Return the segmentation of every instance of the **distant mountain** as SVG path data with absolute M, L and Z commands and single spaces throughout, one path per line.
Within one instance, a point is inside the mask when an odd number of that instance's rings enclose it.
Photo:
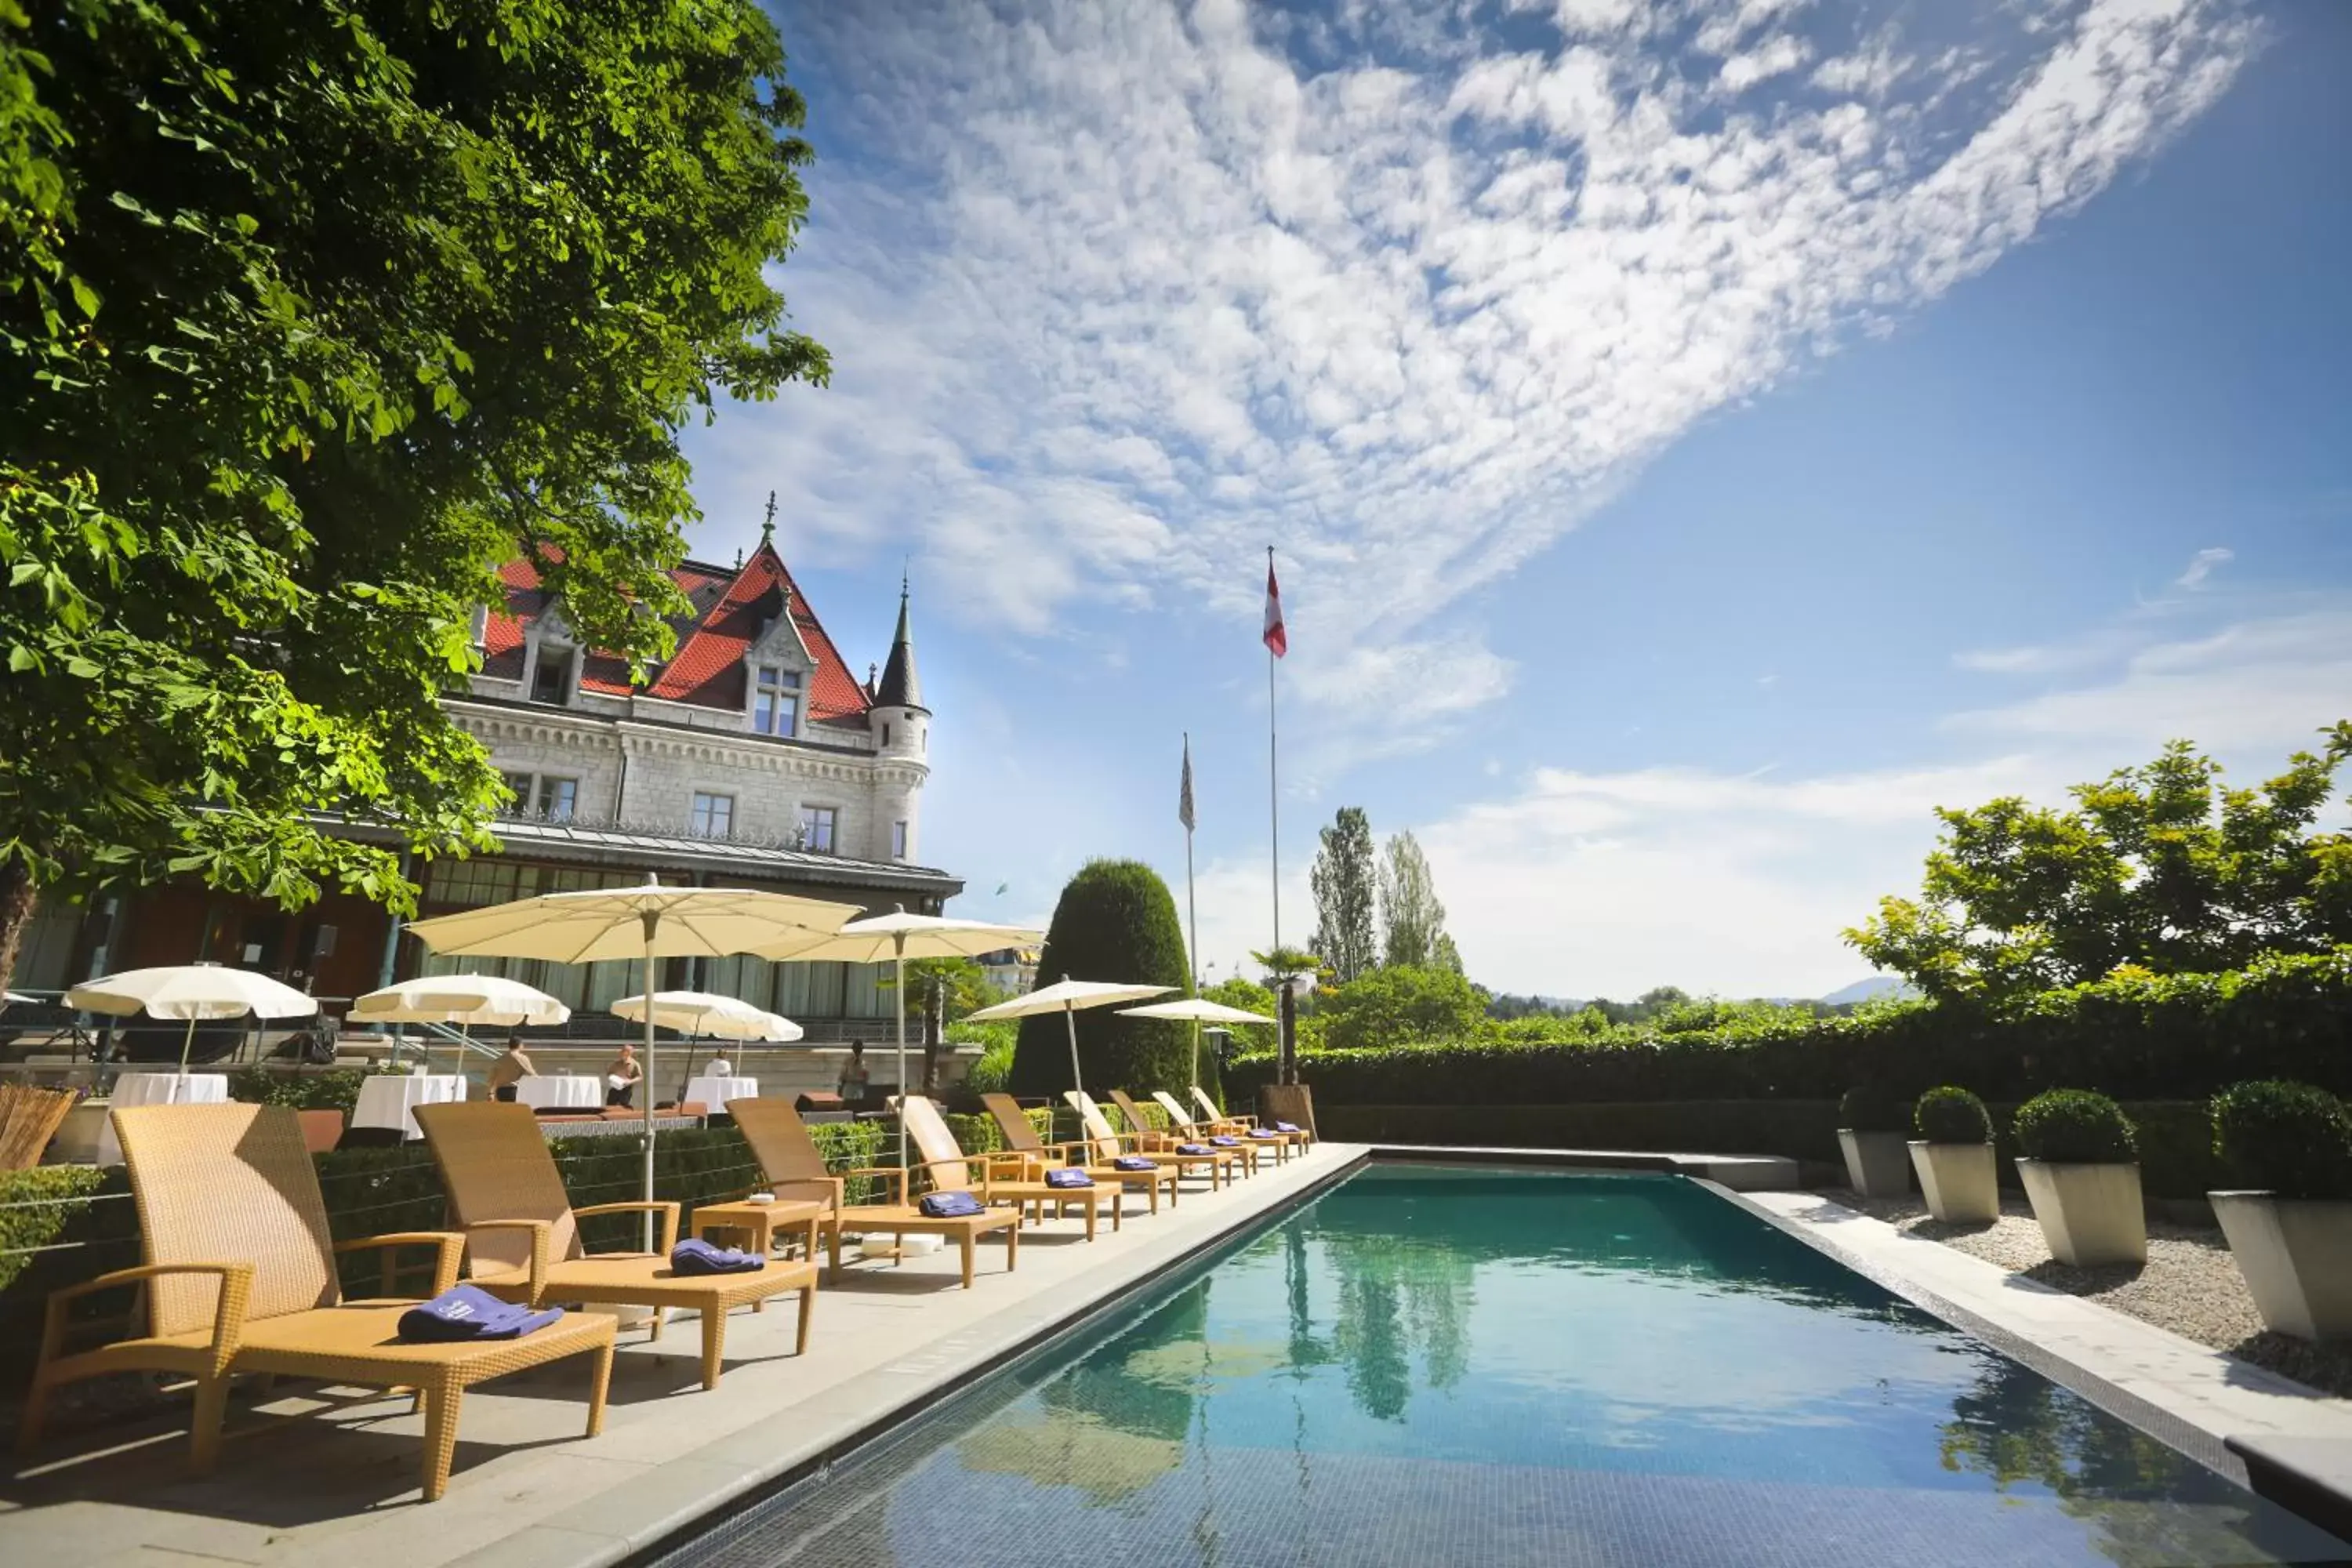
M 1916 996 L 1918 993 L 1908 983 L 1894 976 L 1874 975 L 1823 996 L 1820 1000 L 1830 1005 L 1849 1005 L 1892 996 L 1907 997 Z

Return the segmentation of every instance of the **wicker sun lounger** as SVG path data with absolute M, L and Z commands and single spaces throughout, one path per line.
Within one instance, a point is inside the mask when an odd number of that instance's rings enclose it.
M 1171 1128 L 1163 1130 L 1154 1128 L 1143 1110 L 1122 1089 L 1110 1089 L 1111 1099 L 1129 1128 L 1139 1134 L 1156 1135 L 1165 1140 L 1168 1147 L 1184 1142 L 1205 1142 L 1223 1134 L 1222 1130 L 1195 1125 L 1189 1117 L 1171 1116 Z M 1271 1141 L 1255 1140 L 1219 1146 L 1227 1152 L 1238 1153 L 1244 1174 L 1255 1175 L 1260 1164 L 1259 1155 Z
M 332 1244 L 316 1172 L 293 1110 L 245 1104 L 128 1106 L 112 1113 L 139 1215 L 144 1262 L 52 1294 L 38 1362 L 19 1431 L 20 1452 L 37 1442 L 49 1391 L 70 1381 L 119 1371 L 165 1372 L 195 1380 L 193 1462 L 201 1474 L 217 1458 L 229 1379 L 236 1373 L 277 1374 L 417 1392 L 425 1415 L 422 1497 L 431 1502 L 444 1494 L 453 1457 L 464 1389 L 487 1379 L 576 1354 L 593 1356 L 586 1435 L 601 1430 L 614 1339 L 610 1318 L 576 1314 L 520 1339 L 464 1343 L 401 1343 L 396 1321 L 414 1300 L 343 1300 L 334 1261 L 340 1253 L 407 1246 L 437 1247 L 433 1294 L 454 1284 L 464 1239 L 453 1234 L 403 1233 Z M 77 1353 L 61 1354 L 68 1302 L 89 1292 L 137 1282 L 148 1288 L 148 1334 Z
M 1193 1103 L 1199 1108 L 1204 1122 L 1225 1125 L 1236 1131 L 1244 1131 L 1260 1124 L 1256 1116 L 1221 1111 L 1202 1086 L 1194 1085 L 1190 1091 Z M 1294 1144 L 1304 1147 L 1315 1142 L 1315 1130 L 1309 1125 L 1303 1126 L 1297 1131 L 1285 1134 Z
M 1090 1161 L 1082 1167 L 1098 1183 L 1116 1183 L 1127 1191 L 1142 1191 L 1148 1195 L 1150 1213 L 1158 1213 L 1160 1189 L 1165 1188 L 1171 1208 L 1177 1201 L 1180 1172 L 1174 1165 L 1160 1163 L 1143 1171 L 1122 1171 L 1106 1160 L 1093 1160 L 1090 1142 L 1047 1145 L 1011 1095 L 992 1092 L 981 1096 L 982 1104 L 995 1121 L 1009 1152 L 1027 1156 L 1026 1169 L 1040 1178 L 1046 1168 L 1068 1163 L 1073 1152 Z
M 1098 1214 L 1107 1206 L 1116 1230 L 1121 1227 L 1124 1186 L 1100 1183 L 1083 1187 L 1054 1187 L 1032 1170 L 1028 1156 L 1008 1151 L 967 1157 L 932 1101 L 922 1096 L 905 1096 L 900 1104 L 909 1139 L 920 1152 L 934 1185 L 940 1189 L 972 1191 L 989 1205 L 1010 1204 L 1022 1212 L 1034 1211 L 1041 1220 L 1049 1205 L 1061 1215 L 1074 1205 L 1082 1211 L 1087 1240 L 1096 1239 Z
M 1173 1125 L 1197 1137 L 1226 1133 L 1249 1139 L 1245 1146 L 1253 1149 L 1272 1148 L 1279 1162 L 1286 1162 L 1292 1148 L 1303 1149 L 1307 1140 L 1304 1132 L 1259 1134 L 1248 1120 L 1220 1116 L 1192 1116 L 1174 1096 L 1166 1090 L 1154 1090 L 1152 1098 L 1168 1113 Z
M 842 1234 L 938 1235 L 959 1242 L 962 1286 L 969 1289 L 974 1282 L 975 1243 L 982 1235 L 1000 1234 L 1005 1241 L 1007 1271 L 1016 1268 L 1021 1216 L 1015 1210 L 991 1211 L 972 1216 L 932 1217 L 906 1199 L 906 1173 L 896 1167 L 856 1168 L 838 1174 L 830 1172 L 792 1103 L 778 1097 L 729 1100 L 726 1108 L 761 1168 L 767 1187 L 780 1199 L 816 1197 L 831 1205 L 822 1228 L 829 1243 L 832 1275 L 836 1283 L 842 1277 Z M 853 1205 L 844 1203 L 845 1178 L 865 1178 L 881 1182 L 893 1201 Z
M 628 1201 L 572 1208 L 547 1144 L 528 1107 L 491 1100 L 418 1106 L 415 1111 L 448 1194 L 454 1217 L 466 1237 L 470 1281 L 498 1296 L 534 1306 L 572 1301 L 607 1302 L 655 1308 L 651 1337 L 659 1339 L 667 1308 L 692 1309 L 701 1316 L 701 1378 L 706 1390 L 720 1381 L 727 1316 L 731 1310 L 797 1290 L 801 1298 L 796 1352 L 806 1354 L 819 1270 L 814 1262 L 772 1261 L 756 1273 L 685 1276 L 673 1272 L 667 1257 L 677 1239 L 680 1205 L 674 1202 Z M 587 1254 L 576 1221 L 602 1215 L 651 1211 L 661 1220 L 657 1252 Z
M 1082 1127 L 1096 1159 L 1107 1161 L 1121 1152 L 1142 1152 L 1160 1163 L 1175 1166 L 1183 1175 L 1207 1174 L 1213 1189 L 1229 1181 L 1233 1168 L 1243 1163 L 1244 1155 L 1239 1148 L 1222 1148 L 1206 1154 L 1184 1154 L 1175 1150 L 1179 1140 L 1160 1131 L 1123 1134 L 1116 1132 L 1097 1104 L 1082 1089 L 1065 1090 L 1065 1099 L 1080 1116 Z

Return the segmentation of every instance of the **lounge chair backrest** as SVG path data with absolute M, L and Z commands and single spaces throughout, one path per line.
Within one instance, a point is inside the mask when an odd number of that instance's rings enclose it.
M 462 1230 L 490 1220 L 535 1219 L 550 1222 L 548 1259 L 555 1262 L 583 1256 L 578 1230 L 560 1173 L 530 1106 L 488 1100 L 423 1105 L 414 1110 L 441 1174 L 457 1226 Z M 475 1273 L 503 1272 L 530 1267 L 531 1237 L 520 1230 L 499 1230 L 468 1237 L 468 1270 Z
M 1109 1093 L 1131 1131 L 1138 1133 L 1147 1133 L 1159 1131 L 1150 1124 L 1142 1110 L 1126 1091 L 1113 1089 Z
M 1013 1096 L 998 1092 L 982 1095 L 982 1103 L 997 1123 L 1007 1148 L 1017 1152 L 1042 1152 L 1045 1145 L 1035 1128 Z
M 1152 1097 L 1169 1115 L 1173 1128 L 1178 1131 L 1196 1131 L 1196 1121 L 1171 1094 L 1165 1090 L 1155 1090 Z
M 1213 1121 L 1222 1117 L 1223 1113 L 1202 1086 L 1194 1085 L 1190 1091 L 1194 1102 L 1199 1108 L 1202 1115 Z
M 944 1190 L 967 1190 L 973 1183 L 961 1149 L 934 1103 L 924 1096 L 905 1096 L 900 1101 L 900 1113 L 909 1139 L 921 1160 L 929 1164 L 928 1175 L 931 1184 Z
M 1079 1114 L 1086 1138 L 1092 1142 L 1097 1157 L 1114 1157 L 1122 1151 L 1118 1136 L 1095 1101 L 1082 1089 L 1065 1091 L 1065 1100 Z
M 239 1104 L 125 1106 L 111 1116 L 124 1154 L 142 1232 L 143 1258 L 148 1263 L 247 1262 L 256 1267 L 248 1317 L 260 1319 L 337 1304 L 339 1290 L 327 1218 L 316 1171 L 291 1109 Z M 212 1324 L 220 1283 L 214 1276 L 166 1276 L 150 1281 L 150 1332 L 160 1337 L 206 1329 Z
M 826 1162 L 792 1101 L 780 1098 L 744 1098 L 727 1100 L 726 1110 L 745 1140 L 761 1171 L 763 1181 L 782 1198 L 804 1197 L 825 1201 L 835 1193 Z

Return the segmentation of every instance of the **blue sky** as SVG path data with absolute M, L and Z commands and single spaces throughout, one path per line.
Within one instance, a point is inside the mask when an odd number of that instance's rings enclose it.
M 2018 791 L 2043 799 L 2189 734 L 2255 778 L 2352 706 L 2352 301 L 2342 258 L 2352 252 L 2352 10 L 2328 5 L 2019 3 L 1970 9 L 1759 0 L 1708 5 L 1556 5 L 873 4 L 778 8 L 818 150 L 806 243 L 780 274 L 798 321 L 835 351 L 835 385 L 737 410 L 689 438 L 710 559 L 755 539 L 761 498 L 780 489 L 779 542 L 850 658 L 880 658 L 901 561 L 909 562 L 935 754 L 921 855 L 968 879 L 967 912 L 1042 921 L 1065 875 L 1092 854 L 1145 858 L 1182 885 L 1174 797 L 1181 732 L 1196 749 L 1202 954 L 1219 974 L 1268 938 L 1265 658 L 1256 637 L 1264 545 L 1278 548 L 1294 649 L 1281 668 L 1285 935 L 1305 937 L 1312 831 L 1345 803 L 1423 839 L 1473 977 L 1502 989 L 1624 995 L 1664 982 L 1731 994 L 1820 993 L 1865 972 L 1836 933 L 1916 878 L 1937 805 Z

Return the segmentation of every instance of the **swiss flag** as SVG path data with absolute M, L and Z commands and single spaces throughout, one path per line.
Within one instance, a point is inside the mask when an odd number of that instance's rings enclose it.
M 1263 640 L 1273 655 L 1278 658 L 1286 654 L 1287 640 L 1271 551 L 1269 556 L 1264 618 Z

